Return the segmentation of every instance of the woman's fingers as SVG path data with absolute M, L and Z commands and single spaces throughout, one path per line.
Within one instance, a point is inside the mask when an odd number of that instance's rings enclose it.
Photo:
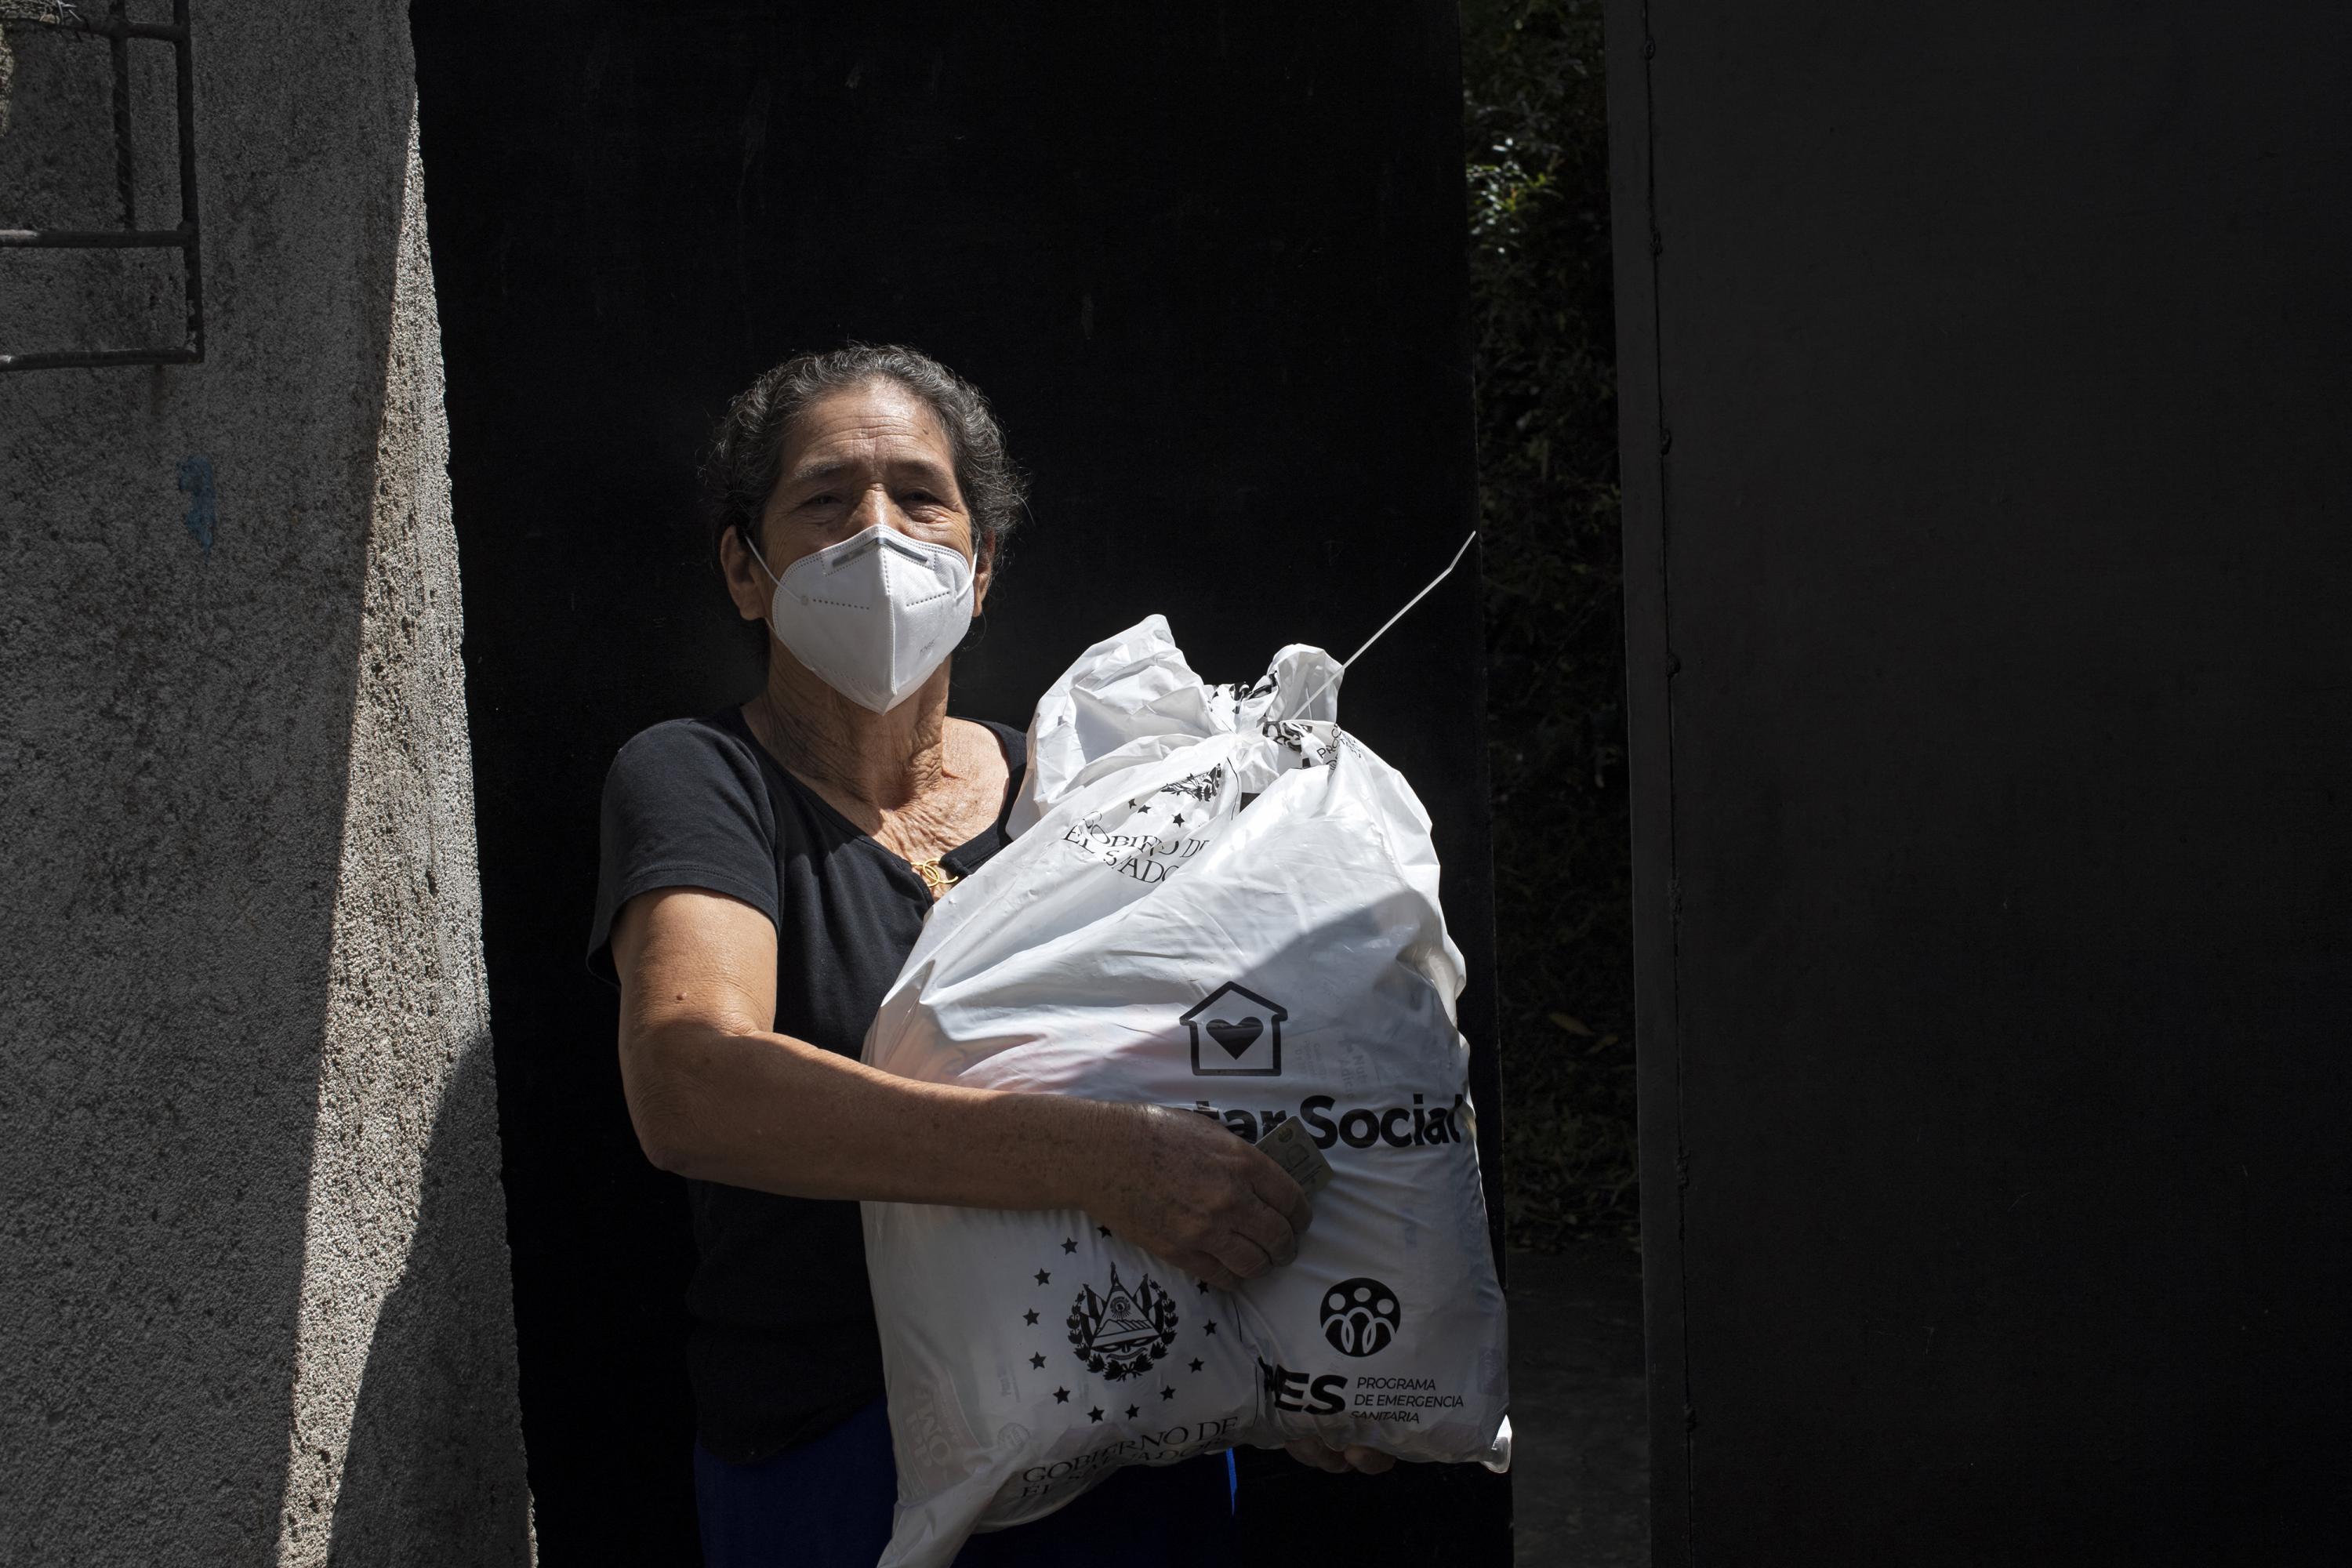
M 1286 1443 L 1285 1451 L 1300 1463 L 1328 1473 L 1347 1474 L 1349 1467 L 1343 1454 L 1314 1439 L 1297 1439 Z
M 1396 1461 L 1393 1456 L 1361 1446 L 1348 1446 L 1343 1448 L 1330 1447 L 1316 1438 L 1292 1440 L 1285 1444 L 1285 1450 L 1300 1462 L 1328 1473 L 1378 1475 L 1391 1469 Z
M 1311 1215 L 1303 1191 L 1271 1158 L 1245 1143 L 1238 1143 L 1234 1151 L 1244 1184 L 1235 1194 L 1224 1221 L 1239 1236 L 1254 1245 L 1265 1254 L 1265 1263 L 1244 1273 L 1254 1276 L 1267 1267 L 1285 1266 L 1297 1258 L 1299 1237 Z
M 1263 1251 L 1267 1266 L 1283 1266 L 1294 1260 L 1297 1253 L 1298 1233 L 1288 1218 L 1262 1201 L 1252 1201 L 1234 1221 L 1235 1230 Z
M 1215 1237 L 1210 1243 L 1210 1249 L 1239 1281 L 1255 1278 L 1271 1267 L 1270 1255 L 1265 1247 L 1236 1228 L 1229 1228 Z
M 1228 1291 L 1236 1289 L 1241 1280 L 1217 1258 L 1205 1253 L 1187 1252 L 1171 1258 L 1171 1261 L 1201 1281 L 1215 1289 Z
M 1304 1190 L 1271 1159 L 1261 1154 L 1258 1165 L 1253 1168 L 1253 1188 L 1257 1196 L 1283 1218 L 1294 1233 L 1304 1233 L 1312 1220 L 1311 1205 Z

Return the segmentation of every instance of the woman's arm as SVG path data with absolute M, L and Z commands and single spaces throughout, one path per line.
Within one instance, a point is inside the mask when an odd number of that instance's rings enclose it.
M 1118 1235 L 1221 1289 L 1292 1258 L 1310 1214 L 1303 1193 L 1272 1160 L 1203 1117 L 1166 1109 L 938 1085 L 900 1079 L 774 1031 L 775 932 L 766 915 L 730 897 L 693 889 L 667 889 L 632 899 L 614 925 L 611 949 L 621 982 L 620 1067 L 632 1120 L 647 1157 L 659 1167 L 688 1176 L 794 1196 L 916 1202 L 1013 1209 L 1081 1207 Z

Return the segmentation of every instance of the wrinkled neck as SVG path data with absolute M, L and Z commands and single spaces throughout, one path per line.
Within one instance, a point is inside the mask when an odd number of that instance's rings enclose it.
M 850 700 L 814 675 L 772 636 L 767 681 L 761 694 L 742 710 L 756 736 L 782 763 L 809 783 L 835 791 L 879 811 L 897 811 L 938 785 L 943 771 L 950 665 L 944 662 L 917 691 L 887 712 L 878 714 Z

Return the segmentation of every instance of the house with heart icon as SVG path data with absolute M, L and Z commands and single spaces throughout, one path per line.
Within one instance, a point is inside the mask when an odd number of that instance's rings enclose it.
M 1181 1017 L 1190 1032 L 1192 1072 L 1198 1076 L 1278 1076 L 1281 1071 L 1281 1026 L 1287 1015 L 1282 1006 L 1236 984 L 1227 982 Z

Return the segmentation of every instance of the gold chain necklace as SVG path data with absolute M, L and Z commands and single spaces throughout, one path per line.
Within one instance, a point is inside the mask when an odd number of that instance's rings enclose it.
M 908 862 L 921 879 L 929 895 L 935 902 L 962 879 L 960 875 L 948 871 L 942 864 L 943 857 L 934 857 L 929 859 Z M 762 748 L 781 763 L 783 752 L 759 731 L 765 730 L 780 735 L 782 731 L 768 710 L 769 699 L 763 690 L 751 706 L 757 710 L 758 717 L 751 724 L 755 739 L 759 740 Z

